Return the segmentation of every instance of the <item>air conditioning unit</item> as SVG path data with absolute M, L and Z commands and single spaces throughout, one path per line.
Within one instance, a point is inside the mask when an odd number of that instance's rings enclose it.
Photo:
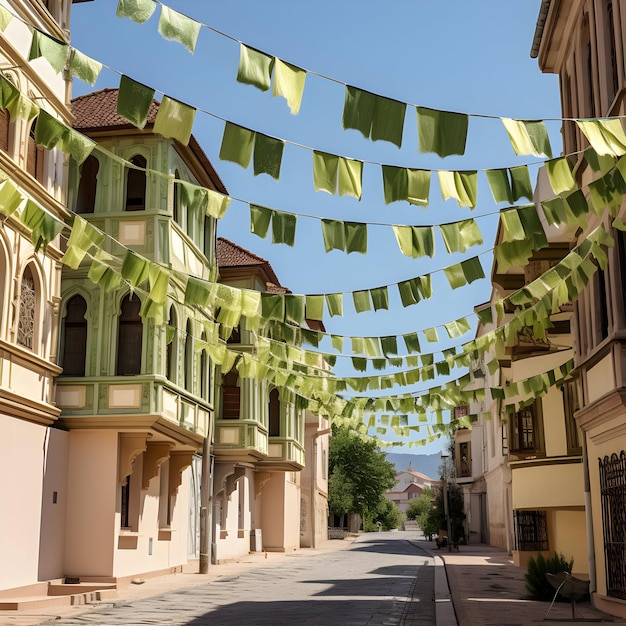
M 250 531 L 250 552 L 262 552 L 263 550 L 262 533 L 262 529 L 255 529 Z

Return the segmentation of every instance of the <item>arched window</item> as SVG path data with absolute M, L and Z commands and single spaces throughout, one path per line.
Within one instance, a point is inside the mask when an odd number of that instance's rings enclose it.
M 174 307 L 170 307 L 169 325 L 170 329 L 169 331 L 171 339 L 167 345 L 167 378 L 172 382 L 176 382 L 177 346 L 178 339 L 177 322 L 177 316 Z
M 239 419 L 240 415 L 240 390 L 238 373 L 235 371 L 231 371 L 223 377 L 222 388 L 222 419 Z
M 208 353 L 206 349 L 202 349 L 200 357 L 200 395 L 202 399 L 208 402 L 210 400 L 209 393 L 209 368 Z M 202 332 L 201 341 L 206 342 L 206 333 Z
M 281 410 L 279 393 L 278 389 L 275 388 L 270 391 L 268 407 L 269 419 L 268 429 L 269 431 L 269 436 L 280 437 L 280 418 Z
M 35 281 L 30 266 L 27 266 L 24 271 L 21 282 L 19 314 L 17 334 L 17 343 L 27 348 L 32 350 L 34 345 L 37 314 L 37 291 Z
M 184 386 L 187 391 L 193 391 L 193 345 L 192 328 L 190 320 L 187 320 L 186 330 L 185 345 L 184 381 Z
M 141 210 L 145 209 L 146 183 L 146 174 L 145 170 L 147 166 L 147 161 L 142 155 L 136 155 L 130 159 L 130 163 L 141 169 L 127 168 L 126 187 L 126 201 L 125 210 L 130 211 Z
M 85 372 L 87 341 L 87 322 L 85 315 L 87 308 L 87 304 L 83 297 L 79 295 L 75 295 L 68 301 L 66 309 L 66 314 L 63 321 L 63 339 L 62 360 L 63 374 L 70 376 L 84 376 Z
M 80 178 L 77 196 L 76 212 L 80 214 L 89 214 L 94 212 L 96 194 L 97 176 L 99 169 L 99 161 L 94 157 L 90 155 L 84 162 L 80 169 Z
M 29 135 L 27 153 L 27 172 L 43 185 L 44 180 L 43 176 L 44 172 L 44 148 L 35 142 L 35 130 L 36 118 L 32 123 Z
M 9 132 L 10 118 L 9 113 L 7 109 L 0 109 L 0 149 L 6 153 L 10 152 L 9 151 Z
M 175 222 L 181 225 L 180 197 L 180 183 L 178 182 L 180 178 L 180 174 L 178 170 L 175 170 L 175 179 L 173 187 L 173 217 Z
M 141 303 L 137 296 L 132 297 L 129 293 L 122 301 L 120 306 L 121 312 L 119 317 L 118 330 L 117 360 L 116 375 L 124 376 L 133 375 L 137 375 L 141 373 L 142 338 L 143 332 L 143 326 L 140 314 Z

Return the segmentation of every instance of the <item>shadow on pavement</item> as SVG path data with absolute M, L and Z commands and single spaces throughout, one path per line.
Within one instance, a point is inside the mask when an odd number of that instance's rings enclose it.
M 402 604 L 390 601 L 385 603 L 379 601 L 371 602 L 362 599 L 352 600 L 343 599 L 332 601 L 315 601 L 239 602 L 220 607 L 213 611 L 188 622 L 188 626 L 215 625 L 224 626 L 285 626 L 295 624 L 334 626 L 362 626 L 366 624 L 383 624 L 395 619 L 401 620 L 405 609 Z

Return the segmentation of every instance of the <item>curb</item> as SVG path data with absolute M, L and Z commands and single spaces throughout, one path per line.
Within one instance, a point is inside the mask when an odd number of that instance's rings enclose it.
M 445 562 L 441 557 L 430 554 L 433 558 L 435 567 L 435 580 L 434 584 L 435 600 L 436 622 L 437 626 L 458 626 L 455 611 L 449 586 L 445 566 Z

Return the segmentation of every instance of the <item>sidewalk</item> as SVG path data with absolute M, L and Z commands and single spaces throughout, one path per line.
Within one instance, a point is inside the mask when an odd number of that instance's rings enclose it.
M 445 549 L 436 549 L 434 542 L 421 541 L 418 543 L 433 555 L 443 560 L 453 604 L 459 626 L 521 626 L 543 622 L 551 603 L 528 600 L 524 580 L 525 569 L 513 566 L 512 558 L 504 551 L 484 544 L 462 545 L 459 552 L 449 552 Z M 576 603 L 576 623 L 610 622 L 616 626 L 626 624 L 623 620 L 603 613 L 591 607 L 590 601 Z M 572 611 L 570 602 L 555 602 L 546 622 L 554 621 L 571 624 Z

